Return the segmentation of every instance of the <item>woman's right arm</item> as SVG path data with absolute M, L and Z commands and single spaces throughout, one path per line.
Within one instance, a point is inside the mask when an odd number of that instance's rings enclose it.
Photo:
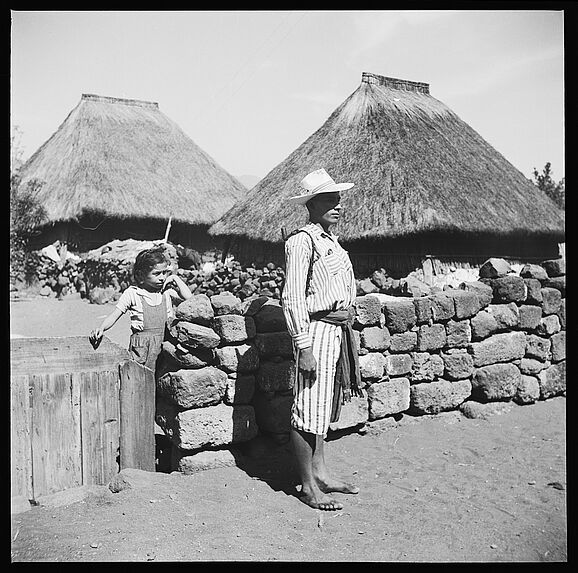
M 285 251 L 286 271 L 285 284 L 281 298 L 283 310 L 289 332 L 298 351 L 298 366 L 304 375 L 314 381 L 316 377 L 316 361 L 312 352 L 312 342 L 309 333 L 310 321 L 306 303 L 306 284 L 312 250 L 311 239 L 304 233 L 297 233 L 288 239 L 285 245 Z

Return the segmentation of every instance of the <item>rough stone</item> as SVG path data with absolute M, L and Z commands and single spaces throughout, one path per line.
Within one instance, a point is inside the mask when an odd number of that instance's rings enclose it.
M 417 346 L 417 330 L 412 330 L 406 332 L 400 333 L 396 333 L 391 336 L 391 342 L 389 348 L 390 352 L 394 353 L 405 352 L 410 352 L 415 350 Z
M 437 322 L 449 320 L 455 316 L 455 304 L 453 298 L 444 293 L 437 293 L 430 295 L 432 310 L 432 319 Z
M 330 431 L 337 431 L 355 427 L 366 423 L 369 418 L 369 404 L 367 396 L 352 396 L 351 400 L 342 405 L 338 421 L 331 422 L 329 427 Z
M 362 296 L 376 292 L 380 291 L 379 290 L 378 286 L 375 285 L 370 278 L 365 278 L 357 282 L 357 292 Z
M 465 417 L 475 419 L 487 419 L 493 416 L 509 412 L 515 405 L 511 402 L 494 402 L 482 403 L 471 400 L 468 400 L 460 405 L 459 409 Z
M 505 363 L 501 364 L 492 364 L 476 369 L 472 379 L 472 397 L 479 398 L 483 401 L 491 401 L 509 399 L 513 398 L 516 393 L 520 381 L 521 375 L 520 371 L 513 363 Z
M 455 321 L 450 319 L 445 325 L 446 331 L 446 346 L 451 347 L 457 347 L 468 346 L 466 345 L 472 341 L 472 331 L 470 321 L 469 319 Z
M 194 348 L 216 348 L 221 341 L 219 335 L 211 328 L 198 324 L 182 320 L 174 322 L 169 329 L 170 335 L 181 344 L 187 347 Z
M 433 311 L 432 300 L 430 296 L 423 296 L 418 298 L 414 298 L 413 302 L 415 310 L 417 324 L 421 324 L 426 323 L 433 319 Z
M 444 324 L 419 325 L 417 344 L 417 350 L 422 352 L 425 351 L 440 349 L 446 344 L 446 332 Z
M 459 288 L 468 291 L 473 292 L 477 294 L 479 303 L 480 305 L 480 309 L 484 308 L 490 304 L 493 298 L 493 290 L 491 286 L 483 283 L 479 281 L 472 281 L 470 282 L 465 282 L 460 284 Z
M 276 307 L 280 307 L 277 300 L 271 300 L 268 296 L 252 295 L 243 300 L 241 304 L 241 313 L 247 316 L 253 316 L 259 312 L 264 305 L 272 305 Z
M 519 359 L 523 357 L 526 351 L 526 335 L 522 332 L 514 332 L 495 334 L 488 338 L 479 342 L 473 342 L 468 345 L 468 350 L 473 356 L 475 366 L 477 367 Z
M 264 332 L 277 332 L 287 330 L 287 326 L 283 311 L 280 305 L 266 303 L 253 316 L 255 323 L 257 332 L 263 333 Z
M 109 490 L 113 493 L 117 493 L 129 489 L 140 489 L 161 486 L 165 484 L 166 475 L 134 468 L 124 468 L 112 478 L 108 484 Z
M 560 326 L 562 330 L 566 330 L 566 300 L 562 299 L 560 307 L 558 311 L 557 315 L 559 319 Z
M 538 326 L 542 316 L 542 310 L 540 306 L 528 305 L 522 305 L 518 308 L 519 318 L 518 325 L 520 329 L 531 331 L 535 330 Z
M 550 278 L 543 282 L 543 287 L 553 288 L 557 289 L 560 293 L 561 297 L 565 297 L 566 293 L 566 276 L 559 276 Z
M 514 401 L 519 404 L 530 404 L 539 399 L 540 393 L 539 380 L 534 376 L 522 374 L 516 393 L 514 397 Z
M 231 467 L 236 465 L 237 461 L 235 455 L 230 449 L 212 450 L 202 451 L 194 453 L 184 452 L 174 447 L 172 451 L 174 454 L 171 465 L 174 470 L 186 475 L 191 475 L 201 471 L 223 467 Z
M 412 371 L 413 361 L 409 354 L 390 354 L 385 357 L 385 366 L 384 373 L 390 377 L 399 377 Z
M 561 276 L 566 274 L 566 262 L 565 258 L 560 258 L 556 259 L 552 259 L 541 262 L 541 266 L 546 270 L 548 277 L 554 277 Z
M 520 362 L 518 366 L 522 374 L 527 375 L 536 375 L 545 368 L 549 367 L 552 364 L 548 361 L 544 361 L 538 360 L 534 358 L 529 358 L 525 357 L 520 360 Z
M 286 433 L 290 432 L 291 409 L 293 404 L 293 396 L 289 395 L 276 393 L 257 391 L 253 398 L 253 404 L 255 411 L 256 419 L 259 429 L 265 432 L 277 434 Z
M 210 326 L 212 320 L 214 316 L 214 311 L 208 296 L 204 294 L 200 294 L 192 296 L 178 305 L 175 310 L 175 318 L 180 320 L 205 326 Z
M 389 288 L 393 279 L 389 277 L 385 269 L 381 268 L 374 271 L 370 277 L 373 284 L 374 284 L 380 289 L 385 289 L 385 290 Z
M 202 368 L 212 363 L 214 359 L 214 350 L 205 348 L 189 349 L 178 343 L 174 344 L 168 340 L 162 342 L 162 350 L 175 362 L 178 367 L 193 368 Z
M 253 372 L 259 368 L 259 354 L 255 346 L 251 344 L 239 344 L 241 345 L 226 346 L 215 349 L 216 358 L 219 365 L 228 372 Z
M 213 328 L 217 334 L 221 337 L 223 343 L 231 343 L 242 342 L 255 337 L 256 329 L 253 318 L 240 315 L 227 314 L 214 317 Z
M 400 280 L 400 286 L 401 292 L 406 293 L 416 298 L 430 294 L 431 290 L 431 287 L 418 277 L 414 271 L 408 275 L 403 279 Z
M 536 329 L 536 333 L 545 336 L 550 336 L 560 331 L 561 329 L 560 321 L 558 315 L 552 314 L 553 315 L 544 316 Z
M 551 336 L 551 353 L 553 362 L 559 362 L 566 359 L 566 332 L 562 331 Z
M 515 275 L 510 275 L 493 279 L 492 286 L 494 294 L 493 301 L 496 303 L 521 302 L 526 300 L 527 288 L 523 278 Z
M 208 366 L 200 369 L 184 369 L 165 374 L 159 378 L 157 386 L 158 390 L 165 398 L 170 399 L 181 408 L 199 408 L 214 405 L 220 402 L 225 394 L 227 383 L 227 375 L 221 370 L 212 366 Z
M 411 377 L 412 383 L 426 382 L 430 382 L 442 376 L 444 372 L 444 363 L 442 357 L 436 354 L 430 354 L 427 352 L 414 352 L 411 354 L 413 361 L 413 367 Z
M 365 326 L 379 325 L 381 317 L 381 305 L 380 301 L 377 297 L 370 295 L 357 297 L 354 304 L 356 312 L 355 322 L 360 325 Z
M 284 360 L 280 362 L 272 362 L 266 361 L 262 362 L 256 374 L 256 385 L 258 389 L 264 392 L 280 391 L 292 389 L 294 385 L 296 371 L 295 360 Z
M 476 292 L 467 290 L 457 289 L 445 291 L 447 295 L 454 300 L 455 312 L 455 318 L 458 320 L 469 318 L 473 316 L 481 310 L 482 305 Z
M 547 287 L 543 287 L 541 293 L 542 291 L 542 309 L 543 315 L 547 315 L 556 314 L 560 308 L 561 300 L 561 294 L 559 290 L 553 288 Z
M 539 280 L 532 278 L 525 278 L 524 281 L 527 290 L 526 303 L 532 305 L 540 305 L 542 302 L 542 291 L 541 293 L 542 285 Z
M 519 312 L 517 304 L 512 302 L 511 303 L 499 304 L 492 304 L 488 306 L 488 311 L 492 314 L 496 321 L 497 326 L 499 330 L 506 329 L 512 329 L 517 327 L 519 322 Z
M 369 405 L 369 419 L 374 420 L 382 418 L 386 416 L 406 411 L 410 405 L 410 384 L 408 378 L 402 377 L 373 383 L 367 390 Z
M 215 316 L 226 315 L 232 314 L 237 315 L 242 314 L 242 301 L 231 293 L 226 291 L 224 292 L 210 297 L 210 301 L 213 308 Z
M 508 274 L 512 270 L 510 265 L 505 259 L 499 258 L 491 258 L 486 261 L 482 265 L 479 270 L 479 276 L 482 278 L 495 278 L 504 276 Z
M 456 409 L 463 402 L 470 397 L 472 388 L 470 380 L 449 381 L 444 379 L 428 383 L 415 384 L 410 387 L 410 412 L 418 414 L 435 414 Z
M 546 399 L 560 394 L 566 391 L 566 361 L 561 361 L 543 370 L 538 374 L 538 378 L 540 387 L 540 399 Z
M 525 264 L 520 272 L 520 276 L 524 278 L 529 278 L 536 279 L 540 281 L 545 280 L 549 277 L 546 271 L 542 266 L 534 264 Z
M 282 332 L 275 332 L 257 333 L 254 340 L 254 343 L 261 357 L 281 356 L 289 358 L 293 356 L 293 348 L 292 339 L 287 330 Z
M 371 352 L 367 354 L 359 357 L 360 372 L 362 379 L 371 380 L 379 379 L 383 377 L 385 365 L 385 358 L 382 353 Z
M 493 314 L 486 309 L 480 312 L 474 317 L 470 321 L 472 336 L 472 340 L 476 341 L 481 340 L 486 338 L 498 330 L 498 324 Z
M 382 351 L 390 347 L 391 337 L 388 328 L 382 328 L 378 326 L 371 326 L 363 329 L 360 334 L 360 338 L 361 346 L 371 351 Z
M 399 300 L 386 301 L 383 306 L 386 325 L 391 333 L 400 333 L 410 330 L 416 323 L 417 319 L 413 299 L 399 297 Z
M 194 450 L 202 448 L 223 446 L 233 443 L 248 441 L 256 436 L 258 429 L 256 422 L 254 408 L 249 405 L 230 406 L 222 403 L 215 406 L 191 409 L 180 412 L 174 417 L 174 431 L 173 438 L 175 445 L 183 450 Z
M 464 349 L 450 349 L 440 354 L 444 365 L 444 376 L 451 380 L 457 380 L 469 378 L 473 374 L 474 368 L 473 357 Z
M 250 403 L 254 394 L 255 388 L 255 376 L 251 374 L 245 374 L 229 373 L 227 377 L 227 385 L 224 398 L 224 402 L 229 405 L 246 404 Z
M 551 356 L 551 339 L 532 334 L 528 334 L 526 340 L 526 347 L 525 356 L 531 358 L 535 358 L 542 361 L 550 360 Z

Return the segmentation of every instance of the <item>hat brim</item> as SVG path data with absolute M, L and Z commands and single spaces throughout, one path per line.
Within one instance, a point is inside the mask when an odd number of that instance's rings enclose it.
M 302 195 L 290 197 L 287 201 L 294 204 L 304 204 L 308 202 L 311 198 L 321 194 L 334 192 L 347 190 L 352 188 L 356 184 L 352 183 L 336 183 L 318 192 L 314 192 Z

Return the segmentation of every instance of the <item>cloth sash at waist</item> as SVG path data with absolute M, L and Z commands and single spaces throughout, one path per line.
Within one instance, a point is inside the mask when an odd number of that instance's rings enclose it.
M 352 395 L 363 396 L 361 388 L 361 379 L 357 346 L 354 338 L 352 326 L 354 318 L 354 311 L 351 307 L 347 309 L 332 311 L 323 311 L 311 314 L 310 319 L 340 326 L 342 330 L 340 353 L 336 368 L 331 419 L 332 423 L 338 420 L 342 404 L 349 401 Z

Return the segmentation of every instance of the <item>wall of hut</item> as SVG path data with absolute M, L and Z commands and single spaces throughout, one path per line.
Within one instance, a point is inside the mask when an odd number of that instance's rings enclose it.
M 87 217 L 77 221 L 66 221 L 44 226 L 32 239 L 30 243 L 30 249 L 36 250 L 59 241 L 68 245 L 69 249 L 78 252 L 87 252 L 114 240 L 121 240 L 132 239 L 142 241 L 151 241 L 163 239 L 167 230 L 167 221 L 150 219 L 127 219 L 92 217 Z M 209 236 L 207 232 L 208 225 L 191 225 L 178 222 L 173 222 L 169 231 L 169 241 L 188 247 L 200 252 L 212 253 L 217 252 L 220 257 L 223 242 L 218 238 Z
M 465 282 L 457 288 L 418 297 L 396 297 L 375 293 L 356 298 L 354 328 L 365 395 L 344 404 L 339 421 L 331 424 L 331 432 L 361 428 L 370 422 L 390 417 L 431 415 L 457 410 L 467 417 L 483 416 L 490 412 L 566 394 L 566 300 L 564 259 L 546 261 L 541 265 L 527 265 L 518 276 L 510 273 L 494 259 L 480 269 L 479 280 Z M 176 318 L 163 345 L 162 364 L 157 385 L 157 421 L 172 444 L 171 469 L 187 473 L 221 464 L 234 464 L 238 456 L 237 448 L 261 432 L 282 443 L 288 439 L 295 369 L 290 338 L 279 301 L 264 297 L 250 297 L 243 301 L 229 292 L 213 296 L 195 295 L 176 309 Z
M 433 262 L 435 274 L 443 274 L 451 268 L 479 268 L 488 258 L 495 257 L 504 258 L 512 264 L 538 263 L 544 260 L 558 257 L 559 249 L 557 239 L 548 236 L 516 237 L 501 237 L 495 234 L 466 236 L 450 233 L 446 234 L 438 232 L 390 239 L 348 241 L 341 241 L 342 246 L 349 252 L 356 277 L 360 278 L 368 276 L 377 269 L 384 268 L 392 278 L 405 277 L 411 272 L 422 267 L 424 261 L 427 257 Z M 279 266 L 284 266 L 284 243 L 275 243 L 245 239 L 234 238 L 222 243 L 223 248 L 243 264 L 254 263 L 258 266 L 271 262 Z

